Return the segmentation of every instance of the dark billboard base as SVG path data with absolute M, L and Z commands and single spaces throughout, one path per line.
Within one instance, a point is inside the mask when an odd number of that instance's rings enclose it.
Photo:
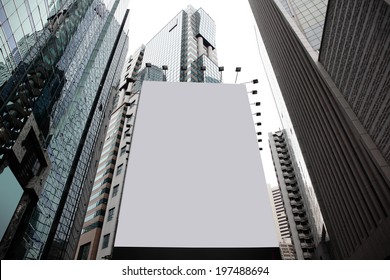
M 280 260 L 281 258 L 279 247 L 257 248 L 197 248 L 179 247 L 181 248 L 173 247 L 115 247 L 113 251 L 113 259 L 116 260 Z

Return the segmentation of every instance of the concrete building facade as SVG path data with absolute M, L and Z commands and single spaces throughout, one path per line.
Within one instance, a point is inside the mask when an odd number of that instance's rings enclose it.
M 304 182 L 299 174 L 300 171 L 285 135 L 285 131 L 280 131 L 273 133 L 269 133 L 269 143 L 274 165 L 276 175 L 278 180 L 280 195 L 282 201 L 282 205 L 278 205 L 283 207 L 285 212 L 287 225 L 283 225 L 284 230 L 288 229 L 292 243 L 296 253 L 297 259 L 314 259 L 316 247 L 321 241 L 315 237 L 320 235 L 312 225 L 315 224 L 314 217 L 310 217 L 310 213 L 307 209 L 305 194 L 300 190 L 304 188 Z
M 387 85 L 390 78 L 388 64 L 390 9 L 388 1 L 328 1 L 321 45 L 319 51 L 315 51 L 293 19 L 285 9 L 281 1 L 273 0 L 260 1 L 249 0 L 251 6 L 277 78 L 281 92 L 303 154 L 331 241 L 331 253 L 333 258 L 342 259 L 385 259 L 390 257 L 390 243 L 388 239 L 390 232 L 389 206 L 390 202 L 390 170 L 388 158 L 388 142 L 389 98 Z

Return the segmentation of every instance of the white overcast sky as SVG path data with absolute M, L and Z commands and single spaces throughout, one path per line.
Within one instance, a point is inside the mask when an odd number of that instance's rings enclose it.
M 248 91 L 257 90 L 259 95 L 250 95 L 250 102 L 261 101 L 261 107 L 251 107 L 254 113 L 258 111 L 262 113 L 262 117 L 254 117 L 254 122 L 262 122 L 261 126 L 256 127 L 256 131 L 262 131 L 263 135 L 261 137 L 263 141 L 260 146 L 264 148 L 261 154 L 267 183 L 276 187 L 277 183 L 268 143 L 268 132 L 273 132 L 282 128 L 273 99 L 270 86 L 264 68 L 261 58 L 265 61 L 266 67 L 270 72 L 270 66 L 251 10 L 247 0 L 191 0 L 187 1 L 179 0 L 130 0 L 129 28 L 129 54 L 133 53 L 141 44 L 145 44 L 178 14 L 180 10 L 184 9 L 190 4 L 195 8 L 203 8 L 214 20 L 216 24 L 216 46 L 219 66 L 224 66 L 223 83 L 234 83 L 236 77 L 235 68 L 239 65 L 242 69 L 238 76 L 237 83 L 246 82 L 258 78 L 259 84 L 247 84 Z M 262 56 L 260 56 L 256 37 L 257 32 Z M 277 90 L 276 82 L 272 82 L 273 88 Z

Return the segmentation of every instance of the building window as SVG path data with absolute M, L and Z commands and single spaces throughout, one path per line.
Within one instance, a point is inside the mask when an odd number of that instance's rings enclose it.
M 121 157 L 126 151 L 126 146 L 124 146 L 121 148 L 120 155 Z
M 41 170 L 41 164 L 39 160 L 37 158 L 32 168 L 32 170 L 31 170 L 34 175 L 34 176 L 38 176 Z
M 169 32 L 171 32 L 178 24 L 178 18 L 176 18 L 170 22 L 169 25 Z
M 87 260 L 88 258 L 91 242 L 90 242 L 86 244 L 85 244 L 81 246 L 80 245 L 78 257 L 77 259 L 80 260 Z
M 122 173 L 123 165 L 124 164 L 122 164 L 118 166 L 117 169 L 116 175 L 118 176 L 119 175 Z
M 102 249 L 107 248 L 109 243 L 110 234 L 106 234 L 105 236 L 104 234 L 103 240 Z
M 114 185 L 112 192 L 112 197 L 115 197 L 118 193 L 119 188 L 119 184 L 115 186 Z
M 107 221 L 111 221 L 113 219 L 114 213 L 115 208 L 111 208 L 108 213 Z

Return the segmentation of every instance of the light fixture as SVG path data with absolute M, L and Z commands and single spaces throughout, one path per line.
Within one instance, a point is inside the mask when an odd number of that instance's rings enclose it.
M 219 68 L 218 66 L 218 70 L 220 73 L 220 82 L 222 82 L 222 73 L 224 70 L 224 66 L 220 66 Z
M 168 66 L 167 65 L 163 65 L 162 68 L 164 71 L 164 75 L 165 81 L 167 81 L 166 70 L 168 70 Z
M 187 66 L 185 65 L 183 66 L 181 66 L 180 69 L 183 73 L 182 75 L 181 73 L 181 77 L 180 79 L 181 81 L 185 81 L 186 77 L 185 71 L 186 73 L 187 69 Z
M 257 125 L 258 126 L 259 126 L 263 123 L 259 122 L 255 124 Z
M 206 66 L 202 65 L 200 68 L 200 71 L 201 69 L 203 76 L 202 74 L 203 78 L 202 76 L 203 79 L 203 82 L 205 82 L 205 76 Z
M 258 79 L 253 79 L 255 80 L 251 80 L 246 82 L 241 83 L 241 84 L 245 84 L 250 83 L 257 84 L 258 83 Z
M 150 69 L 152 65 L 150 64 L 152 63 L 145 63 L 145 65 L 147 69 L 148 79 L 150 79 L 150 72 L 149 67 Z
M 235 71 L 236 71 L 237 74 L 236 75 L 235 83 L 237 83 L 238 73 L 241 72 L 241 67 L 236 67 Z
M 256 95 L 258 93 L 257 90 L 253 90 L 252 93 L 254 95 Z

